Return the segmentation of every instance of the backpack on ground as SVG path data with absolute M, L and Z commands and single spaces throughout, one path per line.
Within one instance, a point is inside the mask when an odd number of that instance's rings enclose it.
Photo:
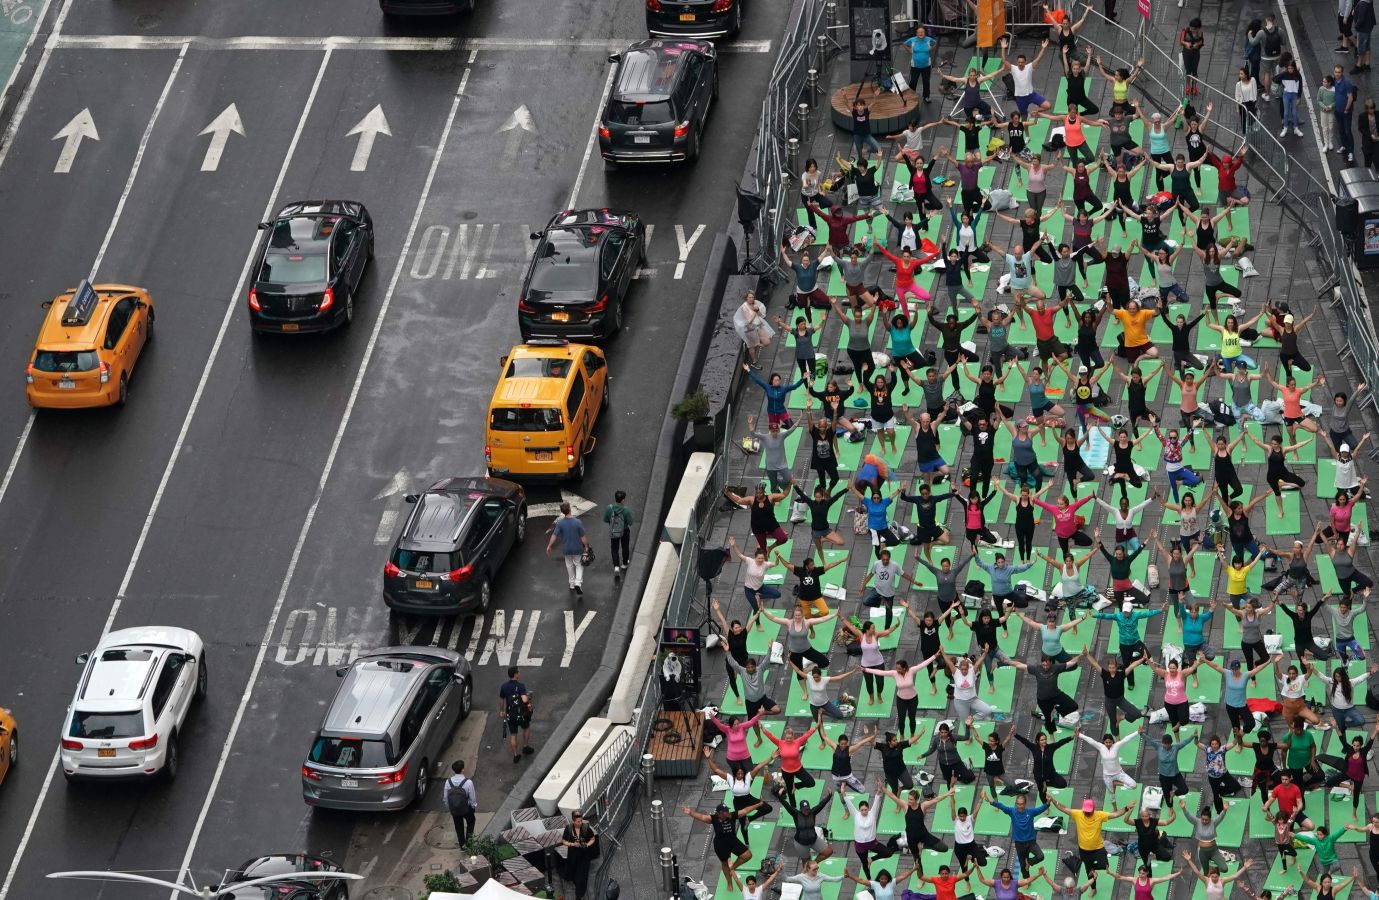
M 465 789 L 469 779 L 461 775 L 453 776 L 450 782 L 450 789 L 447 799 L 447 807 L 452 816 L 466 818 L 474 813 L 468 793 Z M 453 779 L 460 778 L 458 785 Z

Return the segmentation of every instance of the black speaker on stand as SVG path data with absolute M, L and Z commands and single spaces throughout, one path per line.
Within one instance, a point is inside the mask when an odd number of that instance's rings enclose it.
M 760 216 L 766 201 L 760 193 L 746 190 L 739 183 L 736 187 L 737 205 L 737 219 L 743 231 L 745 240 L 745 261 L 742 270 L 743 274 L 773 275 L 779 267 L 771 254 L 774 249 L 760 246 L 754 254 L 752 248 L 753 235 L 757 230 Z

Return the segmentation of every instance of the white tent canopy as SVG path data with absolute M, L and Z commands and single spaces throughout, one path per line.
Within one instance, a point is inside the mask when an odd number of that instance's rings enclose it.
M 429 900 L 530 900 L 530 895 L 522 894 L 504 886 L 495 879 L 490 878 L 473 894 L 460 894 L 445 892 L 432 892 L 429 896 Z

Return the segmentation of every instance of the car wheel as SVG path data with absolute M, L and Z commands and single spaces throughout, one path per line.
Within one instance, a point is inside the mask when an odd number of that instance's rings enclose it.
M 487 613 L 491 605 L 492 595 L 491 580 L 485 576 L 479 584 L 478 603 L 475 612 L 480 615 Z
M 717 100 L 719 96 L 719 80 L 716 68 L 715 70 L 713 78 L 711 95 L 714 100 Z M 740 26 L 740 14 L 739 12 L 739 28 Z
M 176 780 L 180 763 L 179 759 L 178 738 L 175 732 L 170 736 L 162 774 L 169 783 Z
M 586 470 L 586 462 L 584 454 L 581 452 L 580 456 L 574 467 L 567 473 L 570 480 L 575 482 L 582 481 L 585 476 Z
M 206 698 L 208 690 L 208 676 L 206 656 L 203 650 L 203 654 L 198 661 L 198 669 L 195 694 L 197 700 L 202 702 Z
M 613 311 L 610 317 L 607 332 L 608 337 L 612 337 L 620 333 L 623 327 L 623 304 L 620 299 L 615 302 Z
M 119 390 L 117 402 L 118 406 L 123 407 L 127 404 L 128 396 L 128 380 L 126 375 L 122 374 L 119 381 Z
M 429 761 L 423 758 L 419 764 L 414 786 L 414 799 L 417 803 L 422 801 L 429 785 Z
M 645 237 L 645 233 L 643 232 L 639 239 L 640 240 L 640 244 L 638 260 L 639 266 L 644 267 L 646 266 L 648 261 L 647 252 L 647 243 Z
M 145 339 L 146 343 L 152 341 L 154 336 L 156 317 L 152 309 L 150 309 L 147 322 Z
M 12 769 L 17 765 L 19 758 L 19 735 L 17 729 L 11 733 L 11 737 L 8 756 L 9 756 L 9 768 Z
M 459 711 L 459 720 L 466 720 L 472 709 L 472 683 L 466 680 L 462 686 Z
M 610 397 L 608 380 L 606 377 L 602 393 L 601 405 L 600 412 L 607 410 L 610 405 Z
M 518 512 L 516 527 L 516 543 L 520 544 L 524 542 L 526 536 L 527 526 L 527 507 L 523 505 Z
M 345 312 L 343 325 L 347 327 L 351 324 L 354 318 L 354 298 L 353 291 L 346 292 L 345 305 Z
M 686 155 L 687 162 L 694 163 L 698 160 L 700 153 L 700 133 L 697 128 L 692 134 L 690 147 Z

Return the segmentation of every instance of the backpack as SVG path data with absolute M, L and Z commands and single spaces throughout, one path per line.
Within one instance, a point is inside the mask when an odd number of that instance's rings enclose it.
M 506 716 L 510 719 L 521 719 L 530 713 L 530 704 L 522 700 L 523 693 L 526 693 L 525 688 L 523 692 L 514 691 L 513 693 L 509 694 L 506 700 L 505 709 Z
M 1263 55 L 1269 57 L 1275 57 L 1281 54 L 1283 41 L 1281 32 L 1277 28 L 1272 32 L 1264 29 L 1264 38 L 1262 43 Z
M 619 538 L 623 535 L 625 528 L 625 521 L 620 507 L 616 505 L 612 505 L 608 508 L 610 513 L 609 526 L 610 537 Z
M 466 784 L 470 780 L 461 775 L 457 775 L 462 780 L 457 784 L 451 781 L 451 788 L 447 800 L 448 809 L 452 816 L 463 818 L 472 815 L 474 811 L 470 803 L 468 792 L 464 789 Z

